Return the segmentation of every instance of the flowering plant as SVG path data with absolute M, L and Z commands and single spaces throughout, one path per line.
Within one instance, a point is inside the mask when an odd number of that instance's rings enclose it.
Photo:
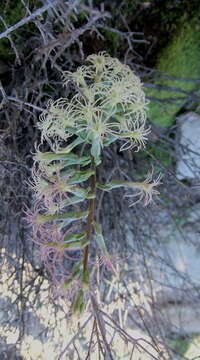
M 35 193 L 35 202 L 34 211 L 28 214 L 29 221 L 33 226 L 33 240 L 41 246 L 41 255 L 54 283 L 59 291 L 68 295 L 72 301 L 73 310 L 83 311 L 85 304 L 85 295 L 89 291 L 91 267 L 89 261 L 90 242 L 94 240 L 100 252 L 100 263 L 106 263 L 107 269 L 115 271 L 108 253 L 100 225 L 95 222 L 96 189 L 103 191 L 109 191 L 118 187 L 126 187 L 134 193 L 126 195 L 132 197 L 139 196 L 133 204 L 144 199 L 144 204 L 147 205 L 158 192 L 154 187 L 160 184 L 160 176 L 156 180 L 152 180 L 152 174 L 148 175 L 145 181 L 141 183 L 122 180 L 113 180 L 106 184 L 98 184 L 96 177 L 96 169 L 101 162 L 103 148 L 118 140 L 123 141 L 120 150 L 132 149 L 138 151 L 145 146 L 150 129 L 146 125 L 146 112 L 147 104 L 140 80 L 128 66 L 103 52 L 96 55 L 91 55 L 86 60 L 86 65 L 80 67 L 74 72 L 65 72 L 63 76 L 64 84 L 72 83 L 75 94 L 71 99 L 60 98 L 54 102 L 50 101 L 48 107 L 40 117 L 41 142 L 48 141 L 51 151 L 45 153 L 37 150 L 34 159 L 32 187 Z

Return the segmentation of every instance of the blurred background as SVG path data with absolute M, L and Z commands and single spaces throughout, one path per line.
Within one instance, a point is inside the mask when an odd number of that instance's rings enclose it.
M 82 64 L 88 55 L 104 51 L 128 65 L 141 78 L 146 96 L 150 100 L 147 121 L 152 130 L 146 148 L 138 153 L 129 152 L 119 152 L 120 144 L 114 144 L 105 151 L 98 175 L 101 181 L 105 182 L 111 174 L 123 173 L 139 181 L 145 178 L 148 171 L 154 169 L 155 174 L 163 173 L 159 197 L 154 204 L 144 208 L 140 202 L 130 209 L 122 191 L 118 190 L 99 198 L 98 215 L 102 224 L 110 253 L 123 261 L 117 261 L 118 277 L 106 274 L 101 290 L 101 299 L 105 312 L 111 316 L 135 338 L 145 338 L 155 350 L 150 356 L 147 348 L 129 347 L 123 336 L 116 337 L 109 332 L 114 359 L 200 359 L 200 176 L 200 0 L 107 0 L 103 1 L 97 0 L 1 0 L 0 5 L 0 193 L 1 201 L 0 224 L 0 359 L 16 360 L 101 359 L 98 355 L 88 353 L 90 327 L 79 331 L 73 329 L 69 315 L 69 310 L 64 299 L 53 297 L 49 278 L 39 258 L 39 250 L 30 240 L 30 231 L 24 218 L 24 209 L 32 206 L 33 194 L 27 182 L 31 175 L 35 145 L 40 138 L 37 122 L 49 99 L 55 100 L 68 95 L 71 91 L 63 87 L 62 80 L 63 71 L 74 71 Z M 73 335 L 73 341 L 66 347 Z

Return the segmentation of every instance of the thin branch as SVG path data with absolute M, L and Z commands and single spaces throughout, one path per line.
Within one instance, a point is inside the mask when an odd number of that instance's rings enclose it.
M 11 36 L 9 35 L 6 37 L 9 39 L 11 46 L 13 49 L 15 53 L 17 61 L 18 64 L 21 65 L 21 62 L 19 54 L 17 50 L 13 41 L 12 40 Z M 7 25 L 5 21 L 1 15 L 0 18 L 5 27 L 7 27 Z
M 93 314 L 91 314 L 81 327 L 80 327 L 78 331 L 72 338 L 64 349 L 63 349 L 58 358 L 58 360 L 61 360 L 63 356 L 66 352 L 70 345 L 74 343 L 74 341 L 85 327 L 86 327 L 87 324 L 93 316 Z
M 0 80 L 0 91 L 2 95 L 3 99 L 2 103 L 0 105 L 0 110 L 2 106 L 9 101 L 15 102 L 18 103 L 23 106 L 28 106 L 38 111 L 42 112 L 45 110 L 42 108 L 27 102 L 25 102 L 21 100 L 11 96 L 7 96 L 6 92 L 5 91 L 1 82 Z
M 46 48 L 50 47 L 49 51 L 53 50 L 55 46 L 61 46 L 61 51 L 57 53 L 54 59 L 54 64 L 58 57 L 60 57 L 64 50 L 77 41 L 78 41 L 79 37 L 85 33 L 86 31 L 91 30 L 94 28 L 94 24 L 96 28 L 96 24 L 95 24 L 97 20 L 107 18 L 111 18 L 110 13 L 106 12 L 99 12 L 97 15 L 88 20 L 88 23 L 81 27 L 77 29 L 73 30 L 68 39 L 68 32 L 66 35 L 65 33 L 61 34 L 61 39 L 55 40 L 57 41 L 56 44 L 53 44 L 53 47 L 48 45 L 43 49 L 42 47 L 41 52 L 44 52 L 45 48 Z M 64 37 L 62 40 L 62 36 L 64 35 Z M 67 38 L 66 40 L 66 36 L 67 34 Z
M 113 360 L 113 358 L 111 352 L 110 347 L 107 341 L 106 336 L 105 322 L 102 316 L 101 316 L 95 296 L 92 293 L 90 297 L 91 299 L 91 301 L 93 308 L 96 320 L 98 324 L 99 329 L 101 334 L 104 346 L 105 346 L 106 354 L 105 360 Z
M 180 77 L 168 74 L 169 73 L 163 73 L 163 71 L 156 69 L 151 68 L 146 66 L 134 63 L 134 66 L 135 68 L 145 70 L 147 73 L 148 71 L 149 76 L 151 76 L 154 78 L 161 78 L 165 79 L 176 80 L 186 82 L 193 82 L 200 83 L 200 79 L 196 79 L 187 77 Z M 143 75 L 144 76 L 146 76 L 146 74 Z M 141 75 L 142 77 L 142 73 Z
M 85 360 L 89 360 L 90 358 L 92 343 L 93 338 L 95 330 L 96 324 L 96 319 L 94 318 L 93 326 L 92 329 L 90 338 L 88 350 Z
M 153 88 L 155 89 L 168 91 L 172 92 L 176 92 L 186 94 L 190 94 L 190 92 L 184 90 L 178 87 L 173 87 L 165 85 L 149 83 L 143 83 L 144 86 L 148 88 Z
M 180 105 L 180 101 L 183 102 L 187 102 L 189 100 L 197 100 L 199 97 L 191 95 L 192 96 L 187 95 L 189 96 L 176 97 L 172 98 L 160 98 L 148 96 L 146 98 L 151 101 L 154 102 L 156 102 L 166 104 L 175 104 Z
M 131 38 L 131 41 L 137 43 L 143 43 L 150 44 L 150 42 L 144 39 L 135 39 L 130 37 L 133 37 L 135 35 L 141 36 L 139 35 L 144 35 L 144 33 L 140 32 L 127 32 L 121 31 L 112 27 L 104 25 L 105 24 L 96 24 L 97 29 L 98 28 L 101 28 L 108 31 L 118 34 L 120 36 L 126 37 L 127 38 Z
M 1 79 L 0 81 L 0 91 L 2 94 L 4 101 L 7 101 L 7 96 L 2 84 Z
M 42 7 L 36 10 L 30 15 L 28 17 L 24 18 L 15 24 L 6 29 L 3 33 L 0 34 L 0 39 L 5 38 L 3 37 L 8 37 L 8 35 L 12 32 L 25 24 L 26 24 L 34 19 L 46 11 L 50 8 L 54 7 L 59 1 L 60 0 L 55 0 L 51 2 L 50 2 Z
M 158 358 L 154 356 L 151 352 L 138 342 L 141 341 L 142 341 L 148 345 L 157 352 L 157 350 L 149 341 L 144 338 L 140 337 L 141 338 L 134 338 L 124 330 L 107 314 L 104 311 L 100 310 L 99 310 L 101 314 L 108 318 L 114 325 L 113 327 L 109 322 L 105 321 L 106 324 L 112 328 L 116 330 L 124 336 L 126 340 L 132 343 L 137 345 L 140 348 L 147 354 L 152 358 L 155 360 L 159 360 Z
M 20 104 L 24 106 L 28 106 L 40 112 L 42 112 L 47 109 L 42 108 L 30 103 L 26 102 L 23 101 L 11 96 L 8 96 L 7 99 L 8 100 L 19 103 Z
M 154 73 L 153 77 L 166 79 L 173 80 L 181 81 L 185 82 L 189 82 L 200 83 L 200 79 L 197 79 L 185 77 L 180 77 L 174 76 L 167 74 L 162 74 L 162 72 L 157 71 L 159 72 L 154 72 Z

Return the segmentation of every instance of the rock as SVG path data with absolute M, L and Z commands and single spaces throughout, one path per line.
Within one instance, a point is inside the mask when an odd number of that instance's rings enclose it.
M 22 360 L 24 359 L 20 356 L 19 352 L 16 347 L 15 344 L 7 344 L 3 342 L 2 343 L 0 338 L 0 360 Z
M 171 327 L 171 332 L 175 334 L 180 334 L 180 329 L 183 334 L 186 334 L 191 335 L 195 333 L 200 333 L 200 318 L 199 303 L 181 304 L 175 302 L 173 303 L 169 303 L 166 307 L 162 308 L 162 312 L 164 315 L 165 319 L 169 321 L 170 319 Z
M 177 157 L 178 161 L 177 162 L 176 175 L 179 180 L 186 179 L 190 180 L 200 178 L 200 115 L 193 112 L 189 112 L 178 117 L 177 120 L 179 129 L 177 149 Z

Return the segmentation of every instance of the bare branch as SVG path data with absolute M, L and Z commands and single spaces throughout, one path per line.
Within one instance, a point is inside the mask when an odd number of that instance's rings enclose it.
M 73 344 L 74 341 L 85 327 L 86 327 L 87 324 L 91 319 L 93 315 L 94 314 L 90 314 L 90 315 L 84 323 L 79 329 L 79 330 L 72 338 L 67 345 L 63 350 L 60 355 L 59 354 L 58 360 L 61 360 L 63 356 L 66 352 L 70 345 Z
M 43 112 L 44 110 L 44 109 L 33 104 L 26 102 L 25 102 L 21 100 L 11 96 L 7 96 L 5 91 L 2 85 L 1 80 L 0 83 L 0 91 L 2 94 L 3 100 L 1 104 L 0 105 L 0 110 L 4 104 L 9 101 L 15 102 L 23 106 L 28 106 L 38 111 Z
M 5 38 L 3 37 L 8 37 L 9 34 L 20 27 L 36 18 L 36 17 L 40 15 L 44 12 L 48 10 L 50 8 L 54 7 L 59 1 L 60 0 L 55 0 L 51 2 L 50 2 L 42 7 L 36 10 L 30 15 L 28 17 L 24 18 L 15 24 L 6 29 L 3 33 L 0 34 L 0 39 Z
M 143 83 L 145 87 L 150 88 L 152 88 L 160 90 L 164 90 L 168 91 L 181 93 L 191 96 L 192 93 L 190 91 L 186 91 L 181 88 L 172 86 L 163 85 L 159 84 L 147 83 Z M 198 95 L 197 97 L 199 97 Z
M 7 99 L 8 100 L 18 103 L 21 105 L 26 106 L 28 106 L 38 111 L 42 112 L 46 109 L 37 106 L 33 104 L 26 102 L 23 101 L 11 96 L 8 96 Z
M 140 32 L 124 32 L 115 28 L 108 26 L 107 26 L 103 24 L 96 24 L 97 29 L 98 28 L 101 28 L 117 34 L 120 36 L 126 37 L 127 38 L 131 38 L 131 40 L 132 42 L 137 43 L 143 43 L 150 44 L 150 42 L 146 40 L 142 39 L 136 39 L 132 38 L 135 35 L 144 35 L 144 33 Z
M 109 345 L 106 339 L 106 334 L 105 323 L 103 318 L 100 313 L 97 302 L 94 295 L 92 293 L 91 296 L 91 300 L 93 308 L 95 315 L 96 320 L 98 324 L 98 326 L 100 330 L 103 341 L 105 347 L 106 353 L 106 360 L 113 360 L 113 359 Z

